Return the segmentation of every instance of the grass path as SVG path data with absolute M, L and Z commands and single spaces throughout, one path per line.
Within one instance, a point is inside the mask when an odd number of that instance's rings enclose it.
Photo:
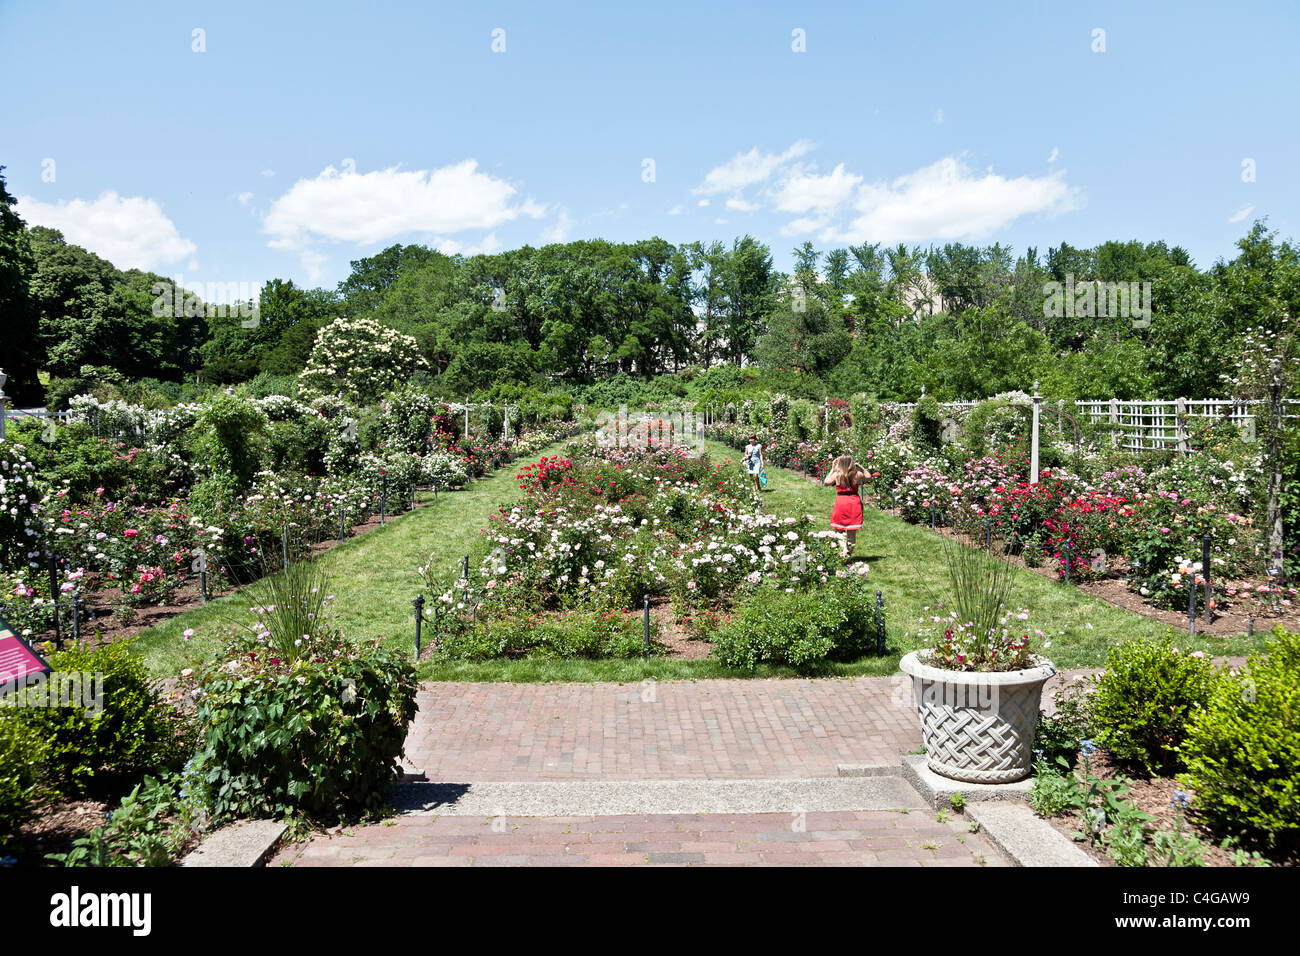
M 430 559 L 449 574 L 467 552 L 477 556 L 484 549 L 480 531 L 492 511 L 518 496 L 515 467 L 507 467 L 459 492 L 442 494 L 438 501 L 324 553 L 320 559 L 332 578 L 333 620 L 351 639 L 380 638 L 393 647 L 413 651 L 413 597 L 425 587 L 416 570 Z M 856 553 L 870 563 L 868 587 L 882 592 L 886 600 L 889 654 L 848 664 L 830 664 L 817 673 L 842 676 L 894 673 L 900 655 L 928 643 L 917 633 L 930 608 L 936 612 L 944 598 L 946 577 L 941 536 L 867 507 Z M 1103 665 L 1107 647 L 1126 638 L 1163 636 L 1167 627 L 1025 570 L 1014 568 L 1010 602 L 1031 612 L 1025 626 L 1042 630 L 1051 644 L 1045 652 L 1060 668 Z M 557 681 L 625 681 L 742 676 L 710 659 L 660 659 L 554 661 L 533 659 L 455 664 L 424 662 L 420 668 L 421 678 L 436 680 Z M 173 675 L 219 651 L 226 621 L 247 619 L 248 596 L 234 593 L 145 632 L 134 644 L 157 676 Z M 811 514 L 820 522 L 828 522 L 834 492 L 784 469 L 772 468 L 762 499 L 764 507 L 781 515 Z M 1188 639 L 1184 633 L 1177 638 L 1179 648 L 1204 651 L 1212 656 L 1245 654 L 1262 644 L 1265 635 Z M 717 459 L 731 458 L 739 469 L 737 452 L 710 440 L 704 446 Z M 790 668 L 762 667 L 753 676 L 795 676 Z M 196 637 L 188 644 L 181 638 L 185 628 L 196 628 Z M 557 444 L 539 454 L 555 454 L 562 445 Z
M 517 462 L 469 484 L 464 491 L 441 493 L 435 503 L 430 492 L 416 498 L 430 503 L 324 552 L 319 559 L 331 577 L 332 622 L 355 640 L 383 639 L 386 644 L 413 651 L 413 598 L 426 588 L 416 569 L 430 560 L 450 576 L 467 552 L 474 564 L 483 547 L 479 530 L 487 524 L 489 513 L 518 495 Z M 134 643 L 135 650 L 146 657 L 151 671 L 158 676 L 173 675 L 219 652 L 229 621 L 248 622 L 248 589 L 221 597 L 202 607 L 177 616 L 141 634 Z M 537 457 L 558 453 L 561 443 L 540 451 Z M 191 642 L 184 642 L 183 633 L 189 627 L 197 631 Z

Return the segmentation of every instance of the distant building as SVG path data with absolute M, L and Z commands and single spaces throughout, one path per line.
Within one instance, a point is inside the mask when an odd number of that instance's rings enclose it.
M 935 281 L 927 273 L 921 273 L 901 287 L 902 301 L 910 310 L 910 318 L 915 321 L 944 311 L 944 301 Z M 778 298 L 792 299 L 800 288 L 798 281 L 794 276 L 789 276 L 778 291 Z M 816 276 L 817 283 L 826 283 L 825 277 L 820 274 Z M 846 302 L 851 300 L 851 296 L 846 298 Z

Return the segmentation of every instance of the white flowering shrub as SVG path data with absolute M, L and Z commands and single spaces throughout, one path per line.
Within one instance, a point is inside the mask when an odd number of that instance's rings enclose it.
M 416 340 L 373 319 L 365 318 L 339 318 L 320 330 L 304 371 L 300 375 L 300 386 L 306 394 L 327 394 L 341 391 L 348 397 L 361 402 L 373 401 L 408 381 L 415 371 L 428 368 L 428 364 L 419 353 Z
M 358 462 L 358 479 L 376 495 L 386 487 L 389 501 L 400 501 L 409 497 L 412 487 L 420 482 L 422 468 L 420 456 L 397 451 L 383 456 L 367 453 L 361 455 Z M 393 505 L 389 510 L 397 510 Z
M 103 403 L 91 394 L 74 395 L 69 401 L 68 420 L 89 425 L 99 433 L 106 435 L 125 434 L 143 435 L 149 433 L 160 418 L 166 417 L 166 412 L 147 409 L 115 399 Z
M 312 417 L 319 417 L 318 412 L 311 406 L 283 395 L 270 395 L 257 400 L 268 420 L 273 423 L 294 421 Z
M 458 457 L 440 452 L 434 452 L 420 458 L 422 481 L 435 487 L 443 489 L 464 485 L 468 480 L 467 472 L 463 463 Z
M 0 443 L 0 567 L 13 570 L 26 566 L 28 552 L 36 548 L 41 527 L 37 511 L 41 493 L 36 484 L 35 467 L 25 454 L 24 446 L 11 443 Z
M 444 406 L 435 398 L 407 385 L 392 392 L 380 404 L 378 422 L 379 440 L 385 450 L 397 451 L 418 454 L 430 447 L 434 418 L 442 412 Z

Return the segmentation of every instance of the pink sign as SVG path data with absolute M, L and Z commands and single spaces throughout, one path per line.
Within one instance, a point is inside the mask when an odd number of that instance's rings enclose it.
M 12 632 L 4 622 L 0 620 L 0 685 L 14 682 L 34 674 L 49 672 L 50 666 L 20 638 Z

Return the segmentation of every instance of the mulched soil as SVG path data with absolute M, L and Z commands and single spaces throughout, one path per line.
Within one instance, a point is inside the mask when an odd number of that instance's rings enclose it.
M 1133 773 L 1115 765 L 1106 753 L 1099 751 L 1090 756 L 1086 772 L 1081 757 L 1078 767 L 1085 773 L 1090 772 L 1101 779 L 1128 778 L 1130 790 L 1126 797 L 1140 810 L 1153 818 L 1147 825 L 1150 830 L 1169 829 L 1174 826 L 1178 813 L 1173 806 L 1175 790 L 1187 790 L 1172 777 L 1149 777 Z M 1207 866 L 1234 866 L 1231 852 L 1220 847 L 1221 838 L 1214 836 L 1204 824 L 1191 811 L 1184 811 L 1184 828 L 1199 839 L 1204 848 L 1203 857 Z M 1080 828 L 1076 816 L 1064 815 L 1046 819 L 1056 830 L 1071 839 Z M 1103 847 L 1096 847 L 1085 841 L 1075 843 L 1103 866 L 1117 866 Z M 1273 866 L 1296 866 L 1297 860 L 1273 860 Z
M 45 856 L 51 853 L 66 853 L 71 850 L 75 840 L 105 822 L 105 815 L 109 808 L 107 804 L 94 800 L 61 799 L 49 805 L 22 825 L 16 838 L 16 846 L 10 851 L 17 859 L 19 866 L 49 866 Z
M 651 598 L 650 613 L 653 624 L 659 625 L 660 639 L 665 648 L 664 656 L 679 659 L 696 659 L 707 657 L 713 646 L 711 642 L 692 637 L 678 622 L 671 606 L 671 600 L 665 597 Z

